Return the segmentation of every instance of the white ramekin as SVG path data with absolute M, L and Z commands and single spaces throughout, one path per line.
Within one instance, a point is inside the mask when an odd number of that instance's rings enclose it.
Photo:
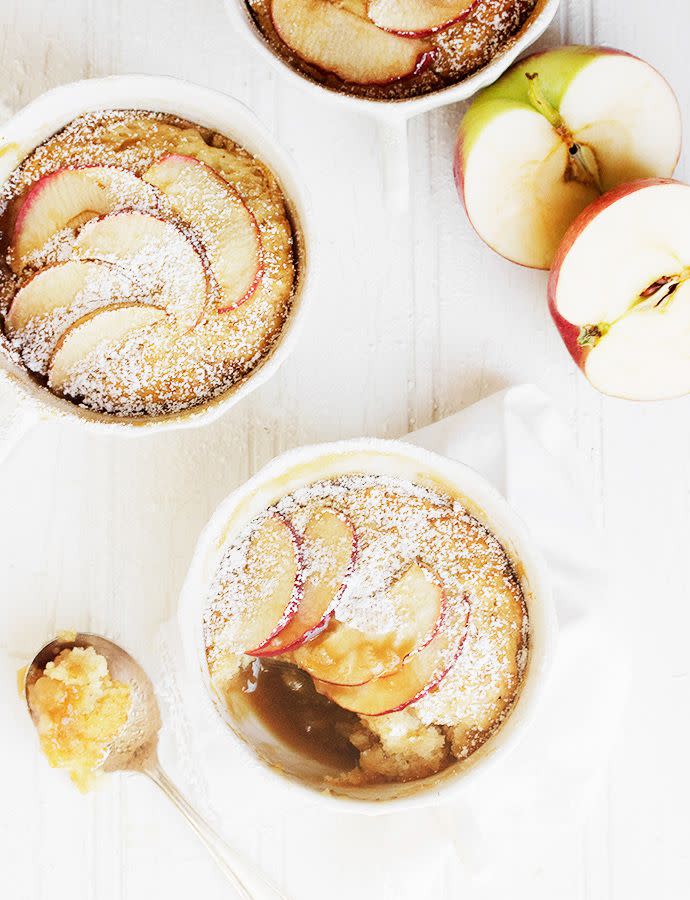
M 489 769 L 490 763 L 512 748 L 530 721 L 542 691 L 556 638 L 556 624 L 547 569 L 527 534 L 526 528 L 495 488 L 473 470 L 460 463 L 400 441 L 363 439 L 298 448 L 276 458 L 221 503 L 200 537 L 181 596 L 178 617 L 187 668 L 191 670 L 197 701 L 213 708 L 214 741 L 235 745 L 234 764 L 243 766 L 247 778 L 271 779 L 271 792 L 280 792 L 275 801 L 290 804 L 309 798 L 318 804 L 372 814 L 389 812 L 394 808 L 427 805 L 455 797 L 469 784 Z M 471 512 L 497 536 L 511 558 L 525 591 L 530 621 L 530 655 L 522 689 L 513 710 L 503 726 L 467 761 L 456 763 L 439 776 L 409 785 L 389 785 L 352 790 L 347 794 L 326 793 L 302 779 L 284 774 L 280 768 L 257 762 L 255 750 L 230 727 L 230 717 L 211 686 L 204 650 L 202 618 L 212 580 L 225 548 L 255 515 L 290 491 L 323 478 L 348 472 L 398 475 L 421 483 L 439 487 L 464 500 Z M 203 758 L 197 762 L 203 768 Z
M 244 0 L 225 0 L 226 9 L 234 29 L 289 83 L 302 88 L 326 102 L 369 115 L 379 124 L 386 195 L 389 204 L 395 211 L 403 209 L 407 206 L 409 171 L 407 140 L 407 123 L 412 117 L 438 107 L 466 100 L 495 81 L 525 51 L 545 32 L 555 15 L 561 0 L 538 0 L 535 9 L 517 36 L 484 67 L 458 83 L 426 95 L 402 100 L 373 100 L 336 91 L 305 77 L 292 67 L 274 50 L 255 25 Z
M 247 107 L 224 93 L 171 77 L 142 75 L 126 75 L 84 80 L 60 86 L 41 95 L 0 126 L 0 187 L 21 161 L 37 146 L 78 116 L 89 111 L 112 108 L 149 110 L 177 115 L 228 136 L 266 163 L 278 179 L 288 201 L 301 245 L 299 280 L 292 311 L 274 350 L 260 366 L 243 381 L 220 396 L 198 407 L 176 415 L 129 419 L 94 413 L 55 395 L 35 382 L 23 368 L 15 364 L 0 349 L 0 381 L 9 381 L 15 389 L 16 403 L 8 402 L 9 412 L 0 423 L 0 460 L 29 426 L 42 418 L 59 416 L 85 427 L 111 433 L 138 435 L 165 429 L 197 426 L 211 422 L 269 378 L 284 361 L 293 348 L 313 290 L 311 213 L 307 193 L 291 159 L 278 146 L 270 134 Z

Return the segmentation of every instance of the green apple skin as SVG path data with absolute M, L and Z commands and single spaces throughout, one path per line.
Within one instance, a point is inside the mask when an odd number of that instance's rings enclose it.
M 497 117 L 518 107 L 534 108 L 529 98 L 527 74 L 538 73 L 540 88 L 546 99 L 558 111 L 564 96 L 573 80 L 590 64 L 603 56 L 610 55 L 634 56 L 624 51 L 612 47 L 571 45 L 535 53 L 515 64 L 492 85 L 480 92 L 470 105 L 460 125 L 454 154 L 453 169 L 457 190 L 461 201 L 466 208 L 464 183 L 466 166 L 475 143 L 485 128 Z
M 533 108 L 529 99 L 527 74 L 535 73 L 539 75 L 540 86 L 547 99 L 555 109 L 559 109 L 566 90 L 577 75 L 596 59 L 605 54 L 624 53 L 610 48 L 575 46 L 568 46 L 553 50 L 536 53 L 517 63 L 492 85 L 481 92 L 471 104 L 460 126 L 456 156 L 460 163 L 468 157 L 478 136 L 496 116 L 519 105 Z
M 453 163 L 454 176 L 459 198 L 467 210 L 465 202 L 464 179 L 465 167 L 475 142 L 484 129 L 494 118 L 519 106 L 525 106 L 534 109 L 529 99 L 527 73 L 538 73 L 541 89 L 548 100 L 557 110 L 569 85 L 580 72 L 603 54 L 624 52 L 608 48 L 573 45 L 535 53 L 514 65 L 492 85 L 480 92 L 470 105 L 461 123 L 457 138 Z

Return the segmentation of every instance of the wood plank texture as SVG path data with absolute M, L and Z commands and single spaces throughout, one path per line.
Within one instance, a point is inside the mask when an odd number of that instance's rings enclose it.
M 690 400 L 639 406 L 599 397 L 572 366 L 546 313 L 544 274 L 514 267 L 485 248 L 468 224 L 452 184 L 451 155 L 462 104 L 444 108 L 409 123 L 411 214 L 392 218 L 384 207 L 376 127 L 366 118 L 331 108 L 286 84 L 232 34 L 220 0 L 184 4 L 167 0 L 3 0 L 0 4 L 0 99 L 17 108 L 51 86 L 84 77 L 125 72 L 166 73 L 225 90 L 249 105 L 295 158 L 309 183 L 325 248 L 320 296 L 294 354 L 279 375 L 217 423 L 201 431 L 164 434 L 140 441 L 105 440 L 56 423 L 29 434 L 4 469 L 0 505 L 0 648 L 28 652 L 21 642 L 67 626 L 106 630 L 147 661 L 156 626 L 172 613 L 197 535 L 213 508 L 227 493 L 278 452 L 303 443 L 363 434 L 398 437 L 510 384 L 533 381 L 553 396 L 573 427 L 607 536 L 617 587 L 613 601 L 636 662 L 633 690 L 614 759 L 587 824 L 565 831 L 557 853 L 542 859 L 536 847 L 528 883 L 511 885 L 511 896 L 564 900 L 679 900 L 690 895 L 688 738 L 690 698 L 690 577 L 687 563 L 690 515 Z M 0 896 L 18 900 L 145 900 L 151 896 L 227 898 L 229 889 L 183 823 L 142 780 L 112 780 L 93 797 L 76 797 L 71 787 L 47 769 L 24 733 L 7 736 L 0 728 Z M 687 62 L 690 14 L 688 0 L 565 0 L 541 46 L 566 42 L 607 43 L 637 53 L 658 67 L 674 85 L 686 117 L 690 102 Z M 301 838 L 297 822 L 277 816 L 243 832 L 240 810 L 230 832 L 299 900 L 300 873 L 290 866 L 290 847 Z M 346 879 L 323 894 L 342 899 L 352 890 L 371 900 L 407 900 L 409 894 L 385 871 L 378 885 L 356 885 L 356 860 L 348 859 Z M 451 866 L 435 875 L 433 897 L 456 900 L 461 891 Z M 370 842 L 386 841 L 387 822 L 363 826 Z M 686 152 L 677 177 L 688 177 Z M 336 827 L 322 838 L 337 845 Z

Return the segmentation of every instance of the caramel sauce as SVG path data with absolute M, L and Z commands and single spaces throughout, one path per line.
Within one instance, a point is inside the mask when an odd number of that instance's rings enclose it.
M 253 712 L 273 735 L 290 748 L 310 759 L 343 772 L 356 768 L 359 761 L 359 752 L 348 739 L 359 726 L 357 715 L 341 708 L 317 692 L 309 675 L 293 665 L 282 661 L 257 660 L 241 673 L 238 687 L 243 693 Z

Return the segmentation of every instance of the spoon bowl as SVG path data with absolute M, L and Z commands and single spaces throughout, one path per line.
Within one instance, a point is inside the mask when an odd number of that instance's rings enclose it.
M 109 673 L 113 679 L 128 684 L 131 691 L 132 705 L 127 723 L 117 735 L 101 768 L 107 772 L 126 771 L 146 771 L 157 764 L 158 735 L 161 725 L 160 711 L 152 683 L 144 670 L 130 654 L 117 644 L 103 637 L 88 633 L 77 633 L 75 637 L 59 637 L 42 647 L 26 671 L 24 686 L 26 702 L 32 718 L 36 723 L 36 716 L 31 706 L 29 689 L 42 675 L 47 664 L 55 659 L 60 652 L 76 647 L 85 648 L 90 646 L 107 661 Z

